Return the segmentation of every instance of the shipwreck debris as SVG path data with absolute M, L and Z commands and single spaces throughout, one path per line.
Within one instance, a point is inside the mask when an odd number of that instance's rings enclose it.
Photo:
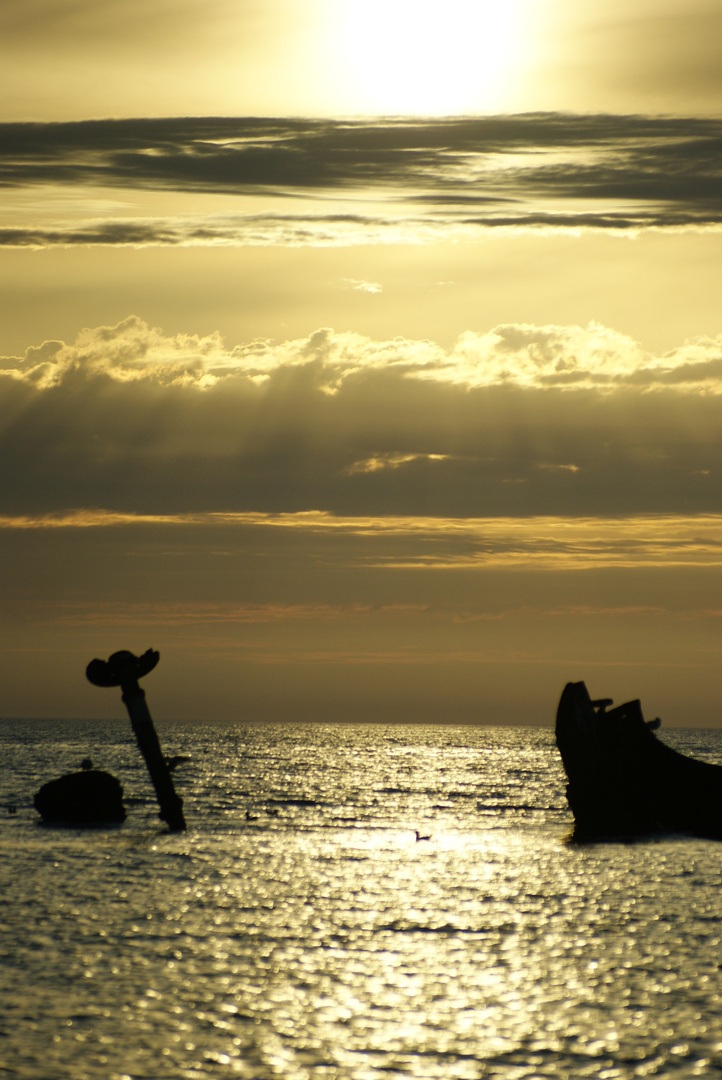
M 122 823 L 127 817 L 123 803 L 123 789 L 119 780 L 109 772 L 86 767 L 86 758 L 78 772 L 70 773 L 48 782 L 41 787 L 34 796 L 34 805 L 46 823 L 86 826 Z
M 149 649 L 139 657 L 128 651 L 120 651 L 111 655 L 107 661 L 95 659 L 89 663 L 86 672 L 87 679 L 96 686 L 105 687 L 120 686 L 123 700 L 131 720 L 131 724 L 154 786 L 160 807 L 160 816 L 168 824 L 170 831 L 182 831 L 186 828 L 181 799 L 175 791 L 169 767 L 163 755 L 143 691 L 137 681 L 154 669 L 160 659 L 157 650 Z
M 559 704 L 556 719 L 556 740 L 568 779 L 567 798 L 575 820 L 573 840 L 625 839 L 656 834 L 685 833 L 704 838 L 722 839 L 722 767 L 683 755 L 659 740 L 655 733 L 661 721 L 645 722 L 639 699 L 613 708 L 611 699 L 592 700 L 583 681 L 565 685 Z

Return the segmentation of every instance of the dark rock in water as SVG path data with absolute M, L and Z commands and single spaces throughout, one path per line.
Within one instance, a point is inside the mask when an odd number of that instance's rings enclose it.
M 609 710 L 610 700 L 592 701 L 583 682 L 567 684 L 561 696 L 556 718 L 556 740 L 568 779 L 567 796 L 575 821 L 574 840 L 610 839 L 681 832 L 704 838 L 722 839 L 722 767 L 685 756 L 662 743 L 655 734 L 659 721 L 645 722 L 638 699 Z
M 42 786 L 34 797 L 34 805 L 46 822 L 85 826 L 123 822 L 126 816 L 123 804 L 123 789 L 117 778 L 104 771 L 84 768 L 82 771 L 65 775 Z

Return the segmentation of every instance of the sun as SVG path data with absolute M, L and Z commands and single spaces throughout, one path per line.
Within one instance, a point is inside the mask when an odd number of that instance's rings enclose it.
M 354 82 L 355 95 L 362 104 L 360 111 L 388 114 L 448 115 L 495 109 L 504 96 L 508 81 L 512 78 L 520 45 L 519 11 L 521 0 L 346 0 L 343 29 L 346 77 Z

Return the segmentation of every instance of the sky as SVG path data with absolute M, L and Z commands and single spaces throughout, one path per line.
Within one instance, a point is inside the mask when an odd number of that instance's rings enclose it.
M 722 0 L 506 0 L 155 0 L 0 0 L 0 716 L 114 717 L 123 711 L 118 694 L 90 686 L 83 675 L 88 661 L 124 649 L 162 653 L 145 689 L 155 718 L 551 724 L 565 682 L 584 679 L 593 697 L 635 698 L 666 726 L 722 724 L 722 184 Z

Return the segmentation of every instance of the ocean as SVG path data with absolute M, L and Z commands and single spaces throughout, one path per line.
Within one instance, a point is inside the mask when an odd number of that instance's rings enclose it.
M 173 774 L 189 826 L 186 833 L 169 834 L 158 819 L 155 797 L 127 720 L 109 721 L 0 720 L 0 1076 L 21 1080 L 422 1080 L 505 1080 L 722 1076 L 722 844 L 680 837 L 633 843 L 568 844 L 572 821 L 552 729 L 435 726 L 155 723 L 165 754 L 187 756 Z M 89 757 L 122 780 L 129 818 L 119 827 L 84 830 L 42 826 L 31 802 L 35 789 Z M 660 737 L 684 751 L 722 764 L 722 732 L 661 730 Z

